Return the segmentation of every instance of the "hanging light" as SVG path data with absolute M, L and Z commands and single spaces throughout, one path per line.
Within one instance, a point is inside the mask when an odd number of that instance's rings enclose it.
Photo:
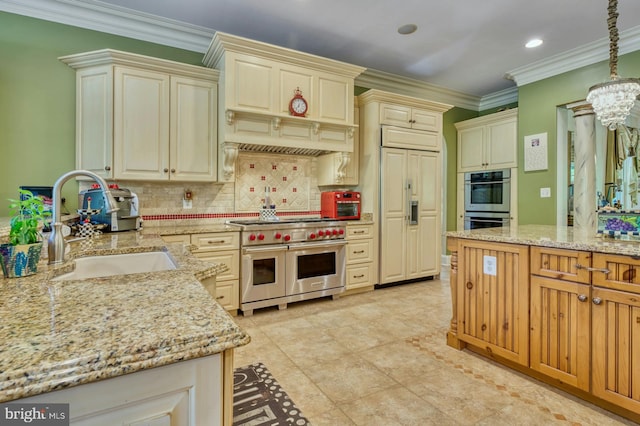
M 589 90 L 586 100 L 591 104 L 598 118 L 603 124 L 611 130 L 615 130 L 619 124 L 623 124 L 640 93 L 640 79 L 634 78 L 630 78 L 624 79 L 619 77 L 617 73 L 617 59 L 618 47 L 617 43 L 619 38 L 616 23 L 618 15 L 617 10 L 617 6 L 618 0 L 609 0 L 608 11 L 608 25 L 610 46 L 609 53 L 610 81 L 592 86 Z

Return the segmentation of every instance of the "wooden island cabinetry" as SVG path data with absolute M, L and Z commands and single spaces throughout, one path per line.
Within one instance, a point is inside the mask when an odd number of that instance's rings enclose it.
M 483 230 L 450 232 L 447 245 L 451 253 L 451 280 L 453 312 L 447 343 L 458 349 L 468 348 L 635 421 L 640 421 L 640 376 L 636 373 L 640 360 L 640 249 L 635 242 L 609 240 L 603 244 L 602 238 L 574 236 L 570 230 L 532 225 L 509 230 Z

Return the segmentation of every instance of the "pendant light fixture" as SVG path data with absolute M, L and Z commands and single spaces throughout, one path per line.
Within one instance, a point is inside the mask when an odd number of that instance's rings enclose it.
M 617 9 L 618 0 L 609 0 L 608 11 L 608 25 L 610 46 L 609 53 L 610 81 L 592 86 L 589 90 L 586 100 L 592 105 L 597 117 L 603 125 L 611 130 L 615 130 L 619 124 L 623 125 L 640 92 L 640 80 L 636 78 L 630 78 L 624 79 L 619 77 L 617 73 L 618 36 L 617 21 L 618 14 Z

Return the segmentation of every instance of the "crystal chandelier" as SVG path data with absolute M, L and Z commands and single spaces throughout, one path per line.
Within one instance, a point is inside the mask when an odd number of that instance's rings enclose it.
M 616 23 L 618 15 L 617 10 L 617 6 L 618 0 L 609 0 L 608 11 L 608 25 L 610 46 L 609 53 L 610 81 L 592 86 L 589 90 L 586 100 L 591 104 L 598 118 L 602 124 L 611 130 L 615 130 L 619 124 L 624 124 L 625 120 L 634 104 L 637 97 L 640 93 L 640 80 L 635 78 L 630 78 L 624 79 L 619 77 L 617 73 L 617 61 L 618 47 L 617 43 L 619 38 Z

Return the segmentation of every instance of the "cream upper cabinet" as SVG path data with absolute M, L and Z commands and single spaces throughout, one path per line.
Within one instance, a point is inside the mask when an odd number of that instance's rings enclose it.
M 436 132 L 440 131 L 442 127 L 442 114 L 418 108 L 414 108 L 406 106 L 385 103 L 381 103 L 380 108 L 380 120 L 381 124 L 389 125 L 420 130 L 424 130 Z
M 458 172 L 462 172 L 517 167 L 517 108 L 505 111 L 456 123 L 455 123 L 458 133 L 458 155 L 457 164 Z
M 354 103 L 354 80 L 365 68 L 219 32 L 216 32 L 203 60 L 206 66 L 220 70 L 219 118 L 218 137 L 218 181 L 234 181 L 236 164 L 239 149 L 303 155 L 319 155 L 329 152 L 352 152 L 355 144 Z M 295 116 L 290 113 L 289 106 L 298 89 L 308 106 L 305 116 Z
M 106 178 L 153 181 L 190 181 L 211 182 L 217 179 L 217 83 L 219 72 L 211 69 L 106 49 L 59 58 L 76 70 L 76 128 L 76 168 L 91 170 Z

